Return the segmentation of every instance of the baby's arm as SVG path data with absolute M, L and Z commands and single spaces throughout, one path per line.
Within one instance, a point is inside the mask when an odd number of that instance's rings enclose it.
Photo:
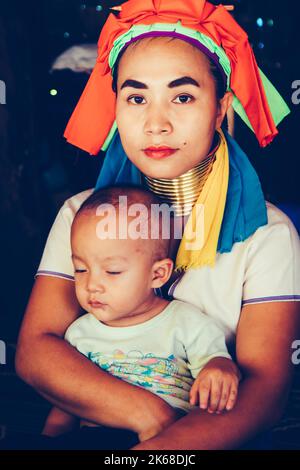
M 221 327 L 211 318 L 198 311 L 191 310 L 188 318 L 189 322 L 188 327 L 185 328 L 185 346 L 188 362 L 188 366 L 192 375 L 195 380 L 190 391 L 190 404 L 194 406 L 199 405 L 201 409 L 206 409 L 211 413 L 215 412 L 219 413 L 225 410 L 228 411 L 234 407 L 237 397 L 238 386 L 241 376 L 239 371 L 228 352 L 225 341 L 225 334 Z
M 50 412 L 48 416 L 42 432 L 43 435 L 51 436 L 52 437 L 67 433 L 73 430 L 79 422 L 78 418 L 56 407 L 53 407 Z
M 241 376 L 237 367 L 231 359 L 224 357 L 215 357 L 209 361 L 199 373 L 190 391 L 190 405 L 200 405 L 200 409 L 206 409 L 211 413 L 220 413 L 223 411 L 230 411 L 235 405 L 237 398 L 238 386 Z

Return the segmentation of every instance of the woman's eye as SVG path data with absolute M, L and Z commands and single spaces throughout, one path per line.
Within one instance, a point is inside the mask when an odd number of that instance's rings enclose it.
M 127 101 L 135 105 L 144 104 L 146 104 L 142 101 L 144 101 L 144 98 L 142 96 L 134 95 L 136 96 L 132 96 L 127 99 Z
M 113 272 L 107 271 L 107 274 L 114 275 L 118 275 L 122 273 L 120 272 Z
M 184 104 L 191 102 L 193 99 L 193 97 L 189 95 L 180 95 L 173 101 L 177 103 Z
M 88 272 L 84 269 L 75 269 L 75 273 L 83 273 Z

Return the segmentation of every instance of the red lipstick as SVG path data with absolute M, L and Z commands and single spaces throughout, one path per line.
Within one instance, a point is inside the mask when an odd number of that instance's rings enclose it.
M 150 158 L 156 159 L 160 159 L 168 157 L 174 154 L 178 149 L 174 149 L 166 146 L 161 146 L 157 147 L 149 147 L 144 150 L 144 153 Z

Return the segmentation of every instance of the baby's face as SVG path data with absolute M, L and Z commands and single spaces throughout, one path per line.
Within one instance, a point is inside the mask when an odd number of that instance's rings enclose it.
M 116 111 L 117 123 L 124 150 L 134 164 L 146 175 L 158 178 L 173 178 L 183 174 L 195 166 L 208 155 L 215 131 L 221 123 L 218 112 L 214 79 L 211 75 L 208 61 L 204 54 L 184 41 L 167 38 L 143 39 L 139 44 L 129 47 L 120 61 L 118 72 L 118 90 Z M 171 155 L 153 155 L 144 149 L 166 146 L 174 150 Z
M 104 323 L 114 326 L 114 322 L 118 321 L 116 326 L 122 326 L 121 319 L 126 319 L 128 325 L 128 318 L 145 313 L 151 306 L 155 297 L 152 285 L 152 277 L 154 265 L 153 261 L 151 240 L 113 239 L 100 239 L 96 231 L 99 218 L 95 216 L 93 212 L 89 210 L 77 216 L 73 224 L 71 237 L 72 253 L 75 275 L 75 285 L 77 298 L 83 309 L 91 314 Z

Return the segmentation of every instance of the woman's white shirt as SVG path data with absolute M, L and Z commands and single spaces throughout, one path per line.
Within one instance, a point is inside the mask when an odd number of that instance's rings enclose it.
M 222 327 L 225 333 L 227 341 L 231 342 L 234 338 L 242 307 L 249 304 L 295 300 L 300 301 L 300 243 L 298 233 L 289 218 L 272 204 L 267 203 L 268 219 L 268 224 L 260 228 L 244 242 L 235 243 L 230 253 L 217 254 L 215 266 L 188 270 L 169 288 L 169 293 L 176 299 L 190 303 L 197 307 L 204 313 L 214 318 Z M 85 199 L 92 193 L 91 189 L 75 195 L 66 201 L 60 210 L 51 229 L 38 270 L 37 275 L 51 276 L 74 280 L 74 271 L 71 257 L 70 234 L 71 225 L 76 212 Z

